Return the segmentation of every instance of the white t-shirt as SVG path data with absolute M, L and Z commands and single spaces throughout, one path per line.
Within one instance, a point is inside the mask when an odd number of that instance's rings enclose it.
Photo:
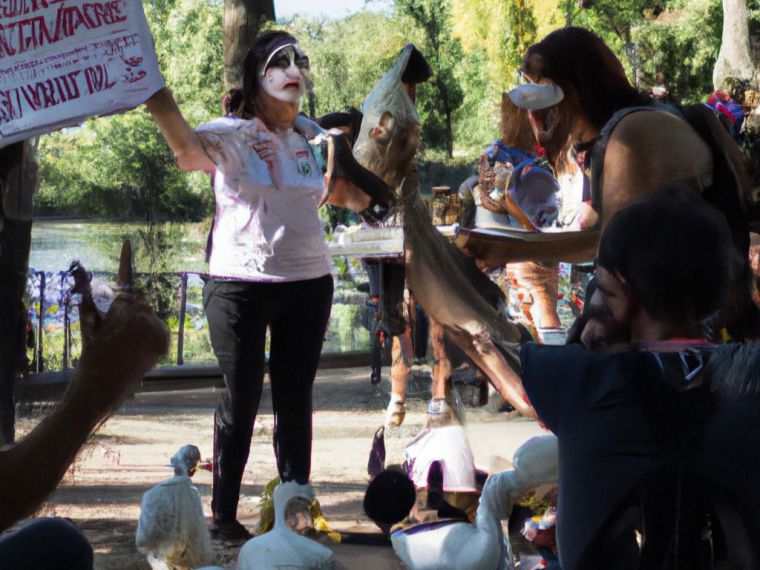
M 323 174 L 302 131 L 303 117 L 297 123 L 298 127 L 278 135 L 265 134 L 277 145 L 277 158 L 272 169 L 253 150 L 252 145 L 261 139 L 262 133 L 259 121 L 227 117 L 212 121 L 196 129 L 207 152 L 216 165 L 214 180 L 216 212 L 212 234 L 212 246 L 208 270 L 213 277 L 239 280 L 280 282 L 313 279 L 330 273 L 332 266 L 325 239 L 322 223 L 317 214 L 317 207 L 323 188 Z

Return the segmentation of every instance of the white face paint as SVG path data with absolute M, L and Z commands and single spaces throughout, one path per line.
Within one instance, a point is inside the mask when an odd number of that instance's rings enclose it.
M 308 70 L 309 60 L 296 44 L 289 44 L 277 50 L 271 54 L 265 63 L 264 70 L 260 75 L 260 85 L 264 91 L 274 98 L 281 101 L 298 104 L 306 91 L 312 87 Z

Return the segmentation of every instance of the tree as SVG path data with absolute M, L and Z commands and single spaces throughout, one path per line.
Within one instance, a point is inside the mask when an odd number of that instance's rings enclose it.
M 640 59 L 640 77 L 643 88 L 664 83 L 673 97 L 683 103 L 702 101 L 712 89 L 712 70 L 719 49 L 721 18 L 720 0 L 676 0 L 668 3 L 667 7 L 655 18 L 641 21 L 634 29 L 632 40 L 637 46 Z
M 33 141 L 27 140 L 10 145 L 0 150 L 0 445 L 13 443 L 15 434 L 15 409 L 14 392 L 15 382 L 24 364 L 26 314 L 23 298 L 25 292 L 31 239 L 32 219 L 32 200 L 39 181 Z
M 429 61 L 434 74 L 430 81 L 419 86 L 417 105 L 423 116 L 423 134 L 427 132 L 427 140 L 434 144 L 442 142 L 448 156 L 453 157 L 453 119 L 455 111 L 462 105 L 464 94 L 456 75 L 456 68 L 461 64 L 464 54 L 459 39 L 452 35 L 450 0 L 396 0 L 395 5 L 397 11 L 412 21 L 421 32 L 421 44 L 419 48 Z
M 223 27 L 224 47 L 224 74 L 223 81 L 227 89 L 241 85 L 242 81 L 242 64 L 263 22 L 275 20 L 274 0 L 224 0 L 224 23 Z
M 486 66 L 491 88 L 498 95 L 506 89 L 515 85 L 515 73 L 521 65 L 523 54 L 535 40 L 537 27 L 532 8 L 526 0 L 508 0 L 504 2 L 495 3 L 484 0 L 453 0 L 454 32 L 461 40 L 464 50 L 469 53 L 476 51 L 486 54 Z
M 213 211 L 213 201 L 207 176 L 200 173 L 186 174 L 179 171 L 157 128 L 143 107 L 127 113 L 89 120 L 79 127 L 58 132 L 41 138 L 40 153 L 42 184 L 35 206 L 37 212 L 77 215 L 112 216 L 143 219 L 149 224 L 160 222 L 168 218 L 178 220 L 198 220 Z M 201 124 L 220 114 L 220 103 L 223 92 L 222 78 L 222 7 L 219 3 L 177 0 L 155 9 L 146 4 L 145 10 L 154 38 L 159 67 L 191 125 Z
M 464 93 L 462 106 L 458 112 L 455 131 L 460 145 L 473 149 L 480 149 L 498 135 L 499 113 L 501 93 L 515 85 L 524 52 L 536 39 L 537 22 L 531 6 L 526 0 L 509 0 L 495 3 L 484 0 L 452 0 L 453 31 L 462 43 L 464 58 L 455 70 Z M 547 14 L 547 21 L 552 22 L 556 14 Z
M 750 50 L 749 19 L 746 0 L 723 0 L 723 20 L 722 37 L 720 49 L 713 73 L 713 85 L 717 89 L 725 86 L 725 79 L 732 78 L 751 80 L 755 75 L 755 68 L 752 61 Z
M 298 17 L 284 24 L 298 39 L 300 44 L 309 56 L 311 65 L 311 74 L 314 80 L 314 92 L 317 115 L 338 111 L 350 106 L 358 108 L 378 80 L 387 72 L 401 49 L 410 39 L 401 23 L 391 16 L 368 11 L 358 13 L 341 20 Z

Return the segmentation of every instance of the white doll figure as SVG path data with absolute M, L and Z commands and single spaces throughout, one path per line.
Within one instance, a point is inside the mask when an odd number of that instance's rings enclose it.
M 141 503 L 141 512 L 136 535 L 136 544 L 139 551 L 147 556 L 149 564 L 153 570 L 181 570 L 203 566 L 211 563 L 212 553 L 211 542 L 198 491 L 192 484 L 191 477 L 195 473 L 201 458 L 199 449 L 192 445 L 184 445 L 171 459 L 171 464 L 174 469 L 175 476 L 157 484 L 144 494 Z
M 442 520 L 405 527 L 395 528 L 391 531 L 391 541 L 395 552 L 409 570 L 512 570 L 514 565 L 509 545 L 503 536 L 501 520 L 509 518 L 515 501 L 527 491 L 545 484 L 557 482 L 558 476 L 558 450 L 556 437 L 549 435 L 530 439 L 515 452 L 513 469 L 492 475 L 488 478 L 482 492 L 474 524 L 457 520 Z M 386 478 L 386 484 L 379 475 L 370 485 L 364 504 L 368 515 L 375 520 L 386 524 L 403 520 L 414 502 L 414 487 L 412 482 L 402 474 Z M 376 480 L 382 483 L 372 489 Z
M 292 530 L 311 527 L 312 521 L 310 506 L 314 498 L 313 491 L 309 485 L 302 485 L 291 481 L 278 484 L 273 493 L 275 520 L 273 529 L 265 534 L 255 537 L 246 542 L 239 553 L 237 570 L 277 570 L 285 568 L 289 570 L 334 570 L 334 554 L 330 549 L 317 542 Z

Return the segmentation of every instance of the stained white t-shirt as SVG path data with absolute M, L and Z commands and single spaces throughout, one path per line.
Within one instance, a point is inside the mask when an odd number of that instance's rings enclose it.
M 332 265 L 325 240 L 323 225 L 316 211 L 323 189 L 323 174 L 303 132 L 311 127 L 300 117 L 296 127 L 280 134 L 265 133 L 277 145 L 277 158 L 272 169 L 253 151 L 253 144 L 259 141 L 262 135 L 261 122 L 225 116 L 198 127 L 197 132 L 216 167 L 214 182 L 216 214 L 212 231 L 212 245 L 209 262 L 209 272 L 213 277 L 251 281 L 285 282 L 318 278 L 331 272 Z

